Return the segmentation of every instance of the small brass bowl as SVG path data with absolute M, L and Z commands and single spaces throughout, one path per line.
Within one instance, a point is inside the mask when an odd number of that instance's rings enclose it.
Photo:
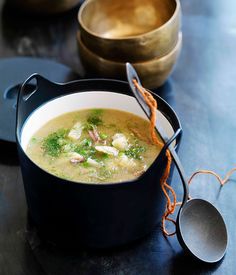
M 120 61 L 128 61 L 132 62 L 149 60 L 155 57 L 160 57 L 166 55 L 176 44 L 180 27 L 181 13 L 179 0 L 132 0 L 122 1 L 100 0 L 87 0 L 82 5 L 78 14 L 78 19 L 80 26 L 81 35 L 83 42 L 89 49 L 105 58 Z
M 180 52 L 182 44 L 182 34 L 180 31 L 177 42 L 171 52 L 164 56 L 160 58 L 155 58 L 147 61 L 141 62 L 134 62 L 132 63 L 140 77 L 144 86 L 151 89 L 156 88 L 162 85 L 166 80 L 170 74 L 176 62 Z M 125 62 L 119 62 L 111 60 L 106 59 L 101 57 L 87 48 L 82 41 L 81 36 L 79 31 L 77 37 L 79 52 L 82 63 L 84 67 L 87 72 L 93 73 L 97 76 L 104 77 L 126 80 L 126 71 Z

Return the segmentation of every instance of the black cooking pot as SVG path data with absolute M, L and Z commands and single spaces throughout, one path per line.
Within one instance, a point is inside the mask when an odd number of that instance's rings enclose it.
M 113 108 L 131 112 L 145 118 L 145 115 L 130 92 L 128 83 L 120 81 L 99 79 L 81 80 L 63 84 L 52 83 L 38 74 L 34 74 L 28 78 L 22 86 L 18 98 L 16 138 L 26 197 L 30 216 L 40 232 L 49 240 L 67 246 L 83 245 L 96 248 L 102 248 L 120 245 L 133 241 L 149 233 L 160 221 L 165 208 L 166 200 L 160 186 L 160 179 L 166 165 L 165 151 L 163 149 L 150 168 L 141 176 L 135 180 L 119 183 L 91 184 L 73 182 L 50 174 L 42 169 L 29 158 L 25 152 L 28 141 L 35 132 L 49 120 L 62 114 L 71 111 L 88 108 Z M 159 96 L 155 95 L 158 105 L 158 120 L 166 130 L 170 137 L 181 128 L 180 122 L 172 108 Z M 180 141 L 180 135 L 176 139 L 176 147 Z

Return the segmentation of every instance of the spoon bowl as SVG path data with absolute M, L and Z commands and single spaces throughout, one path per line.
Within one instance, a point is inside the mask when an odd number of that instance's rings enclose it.
M 225 224 L 221 215 L 217 209 L 213 205 L 207 201 L 202 199 L 191 199 L 185 203 L 183 207 L 180 209 L 177 220 L 177 236 L 180 243 L 184 248 L 194 256 L 204 262 L 211 263 L 217 262 L 222 259 L 226 251 L 227 245 L 227 232 Z

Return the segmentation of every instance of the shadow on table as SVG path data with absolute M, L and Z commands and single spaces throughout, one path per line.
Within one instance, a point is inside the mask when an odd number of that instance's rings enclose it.
M 63 249 L 42 240 L 39 236 L 37 231 L 32 222 L 28 216 L 28 224 L 26 234 L 26 238 L 40 266 L 44 269 L 47 274 L 57 275 L 72 274 L 130 274 L 136 274 L 140 273 L 147 274 L 154 274 L 156 270 L 163 270 L 163 258 L 159 258 L 158 254 L 163 252 L 169 259 L 174 252 L 170 249 L 166 252 L 163 250 L 165 245 L 169 246 L 163 238 L 159 227 L 154 230 L 156 231 L 144 238 L 131 244 L 116 248 L 102 250 L 86 249 L 81 247 L 77 247 L 72 249 Z
M 4 141 L 0 141 L 0 148 L 1 152 L 0 157 L 0 163 L 6 165 L 19 165 L 19 162 L 17 152 L 16 144 L 14 143 Z
M 203 263 L 195 259 L 191 256 L 187 255 L 183 252 L 181 252 L 173 258 L 173 262 L 171 270 L 171 274 L 188 274 L 195 275 L 212 273 L 214 271 L 218 269 L 218 268 L 222 263 L 224 259 L 223 258 L 220 262 L 213 264 L 211 264 Z
M 157 274 L 186 274 L 199 274 L 202 272 L 211 272 L 218 268 L 221 263 L 214 265 L 206 265 L 199 262 L 184 254 L 175 237 L 167 239 L 163 237 L 160 227 L 156 227 L 152 233 L 145 237 L 131 244 L 112 249 L 104 250 L 95 250 L 80 248 L 78 247 L 72 250 L 67 250 L 59 248 L 40 239 L 36 229 L 28 217 L 28 228 L 26 232 L 26 238 L 36 259 L 46 274 L 58 275 L 71 274 L 127 274 L 131 275 L 142 274 L 148 275 Z

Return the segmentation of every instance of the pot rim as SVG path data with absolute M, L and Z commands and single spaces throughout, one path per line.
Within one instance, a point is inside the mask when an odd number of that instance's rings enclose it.
M 48 172 L 48 171 L 41 167 L 35 162 L 26 154 L 25 150 L 22 146 L 21 138 L 23 129 L 30 117 L 39 109 L 45 105 L 57 99 L 65 97 L 69 95 L 76 94 L 91 92 L 103 92 L 120 94 L 125 96 L 134 98 L 134 95 L 129 95 L 125 93 L 121 93 L 114 91 L 109 91 L 105 89 L 103 90 L 99 90 L 95 91 L 91 90 L 70 92 L 65 94 L 59 95 L 49 100 L 48 100 L 41 104 L 30 113 L 25 120 L 18 132 L 18 124 L 16 130 L 16 138 L 17 146 L 19 146 L 21 150 L 30 162 L 49 176 L 56 177 L 59 183 L 66 184 L 77 184 L 81 186 L 91 186 L 99 188 L 102 187 L 113 187 L 121 185 L 126 185 L 135 184 L 139 183 L 139 180 L 146 175 L 149 170 L 153 168 L 158 160 L 161 156 L 161 150 L 160 152 L 147 170 L 140 176 L 131 180 L 128 180 L 120 182 L 95 183 L 93 182 L 80 182 L 63 178 L 56 175 Z M 52 82 L 52 83 L 60 86 L 66 89 L 66 86 L 80 82 L 88 82 L 88 83 L 100 81 L 113 82 L 119 83 L 127 85 L 127 82 L 113 79 L 83 79 L 79 80 L 76 80 L 64 83 L 56 83 Z M 166 101 L 156 94 L 153 93 L 161 102 L 165 104 L 168 109 L 172 112 L 175 118 L 178 125 L 178 128 L 182 129 L 180 121 L 176 113 L 170 105 Z M 174 132 L 176 132 L 173 125 L 173 121 L 171 124 L 170 118 L 164 113 L 159 109 L 158 110 L 165 118 L 170 125 Z M 37 74 L 33 74 L 26 80 L 22 86 L 30 79 L 34 76 L 40 76 Z M 17 115 L 18 113 L 19 96 L 18 98 L 17 111 Z M 179 143 L 176 143 L 176 149 L 179 145 Z M 33 92 L 32 96 L 35 94 Z

